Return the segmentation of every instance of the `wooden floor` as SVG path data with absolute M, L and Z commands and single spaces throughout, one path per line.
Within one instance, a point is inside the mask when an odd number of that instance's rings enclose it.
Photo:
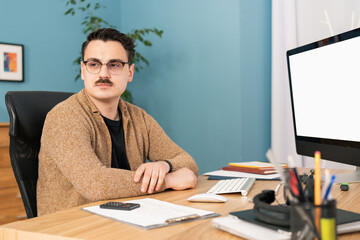
M 9 154 L 9 135 L 8 137 L 9 125 L 6 123 L 0 123 L 0 225 L 22 219 L 26 219 L 26 216 L 22 201 L 14 175 L 11 166 Z

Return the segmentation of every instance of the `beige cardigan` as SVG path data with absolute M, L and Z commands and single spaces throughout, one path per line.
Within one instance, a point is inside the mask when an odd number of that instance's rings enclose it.
M 111 168 L 111 137 L 99 111 L 87 95 L 84 89 L 58 105 L 48 113 L 44 125 L 39 156 L 39 176 L 37 186 L 37 201 L 38 215 L 49 213 L 95 201 L 143 195 L 140 191 L 140 183 L 133 183 L 134 171 L 147 159 L 151 161 L 168 159 L 172 164 L 174 171 L 183 167 L 189 167 L 197 176 L 198 168 L 193 158 L 173 142 L 154 119 L 143 110 L 120 99 L 119 106 L 122 114 L 126 151 L 131 171 Z M 161 191 L 165 190 L 163 185 Z

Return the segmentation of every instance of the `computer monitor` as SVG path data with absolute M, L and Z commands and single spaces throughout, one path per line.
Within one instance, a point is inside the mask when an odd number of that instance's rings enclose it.
M 322 159 L 348 164 L 356 165 L 356 172 L 346 175 L 336 175 L 336 182 L 360 182 L 360 67 L 360 28 L 343 33 L 287 51 L 287 59 L 294 128 L 296 148 L 297 154 L 314 157 L 315 151 L 320 151 Z

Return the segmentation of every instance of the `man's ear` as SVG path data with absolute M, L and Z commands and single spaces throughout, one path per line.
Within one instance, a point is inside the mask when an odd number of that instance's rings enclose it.
M 84 80 L 84 73 L 85 75 L 84 71 L 86 71 L 86 67 L 84 63 L 81 61 L 81 79 Z
M 132 82 L 134 74 L 134 63 L 129 66 L 129 67 L 128 82 Z

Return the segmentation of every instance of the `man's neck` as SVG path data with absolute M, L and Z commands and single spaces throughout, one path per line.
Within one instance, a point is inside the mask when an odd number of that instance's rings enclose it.
M 110 100 L 104 101 L 92 98 L 91 99 L 100 112 L 101 115 L 111 120 L 115 120 L 115 121 L 120 119 L 119 117 L 119 113 L 118 109 L 119 99 Z

